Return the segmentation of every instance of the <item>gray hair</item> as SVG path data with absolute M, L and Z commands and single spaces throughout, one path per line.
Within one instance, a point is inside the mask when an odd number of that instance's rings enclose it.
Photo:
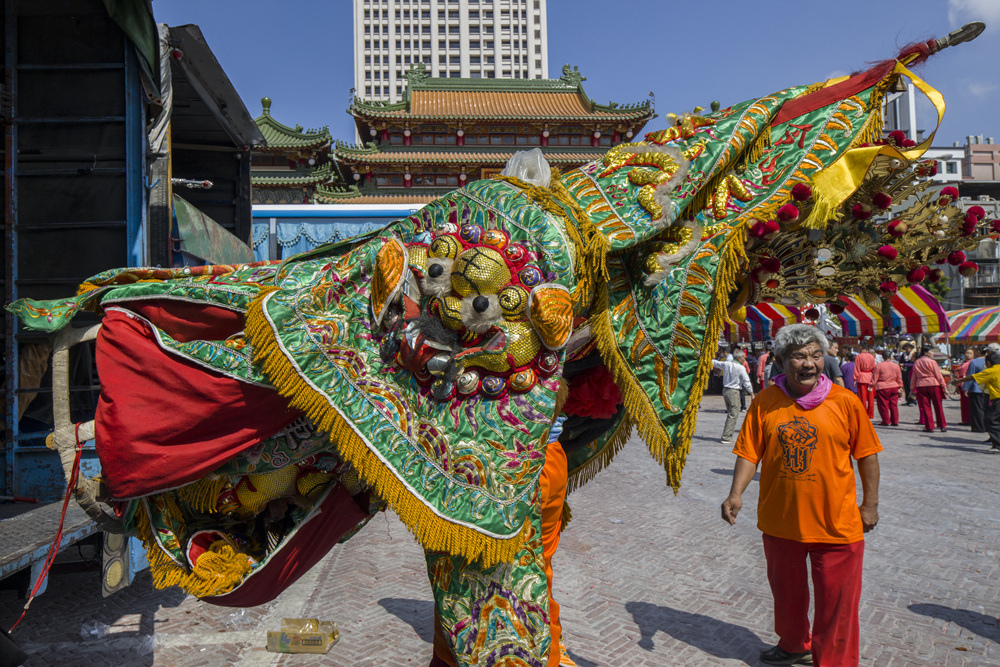
M 785 361 L 792 350 L 807 346 L 812 343 L 817 343 L 825 355 L 829 348 L 829 342 L 819 329 L 814 326 L 805 324 L 791 324 L 783 327 L 778 331 L 774 341 L 773 352 L 780 360 Z
M 734 360 L 735 360 L 740 363 L 741 363 L 745 360 L 746 356 L 744 352 L 740 351 L 737 351 L 733 353 Z

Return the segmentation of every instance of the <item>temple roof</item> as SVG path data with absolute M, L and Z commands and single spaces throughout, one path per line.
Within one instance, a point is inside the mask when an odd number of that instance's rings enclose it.
M 256 171 L 251 173 L 251 183 L 253 187 L 300 187 L 324 183 L 330 180 L 332 175 L 332 163 L 328 162 L 306 173 L 287 171 L 283 173 L 279 171 Z
M 378 194 L 359 191 L 355 186 L 346 191 L 326 188 L 319 186 L 313 196 L 313 203 L 324 204 L 372 204 L 393 205 L 414 203 L 422 205 L 427 204 L 441 197 L 449 189 L 436 190 L 425 193 L 415 193 L 411 191 L 404 193 Z
M 390 103 L 367 101 L 355 96 L 349 112 L 357 118 L 468 119 L 523 119 L 608 121 L 647 120 L 655 115 L 652 100 L 630 105 L 611 103 L 604 105 L 597 104 L 586 95 L 581 84 L 586 79 L 567 65 L 563 67 L 563 76 L 558 79 L 510 79 L 434 78 L 428 76 L 424 63 L 419 63 L 405 73 L 408 83 L 402 102 Z
M 267 146 L 255 150 L 272 150 L 320 148 L 330 143 L 331 137 L 327 126 L 317 129 L 304 130 L 300 125 L 292 128 L 276 121 L 270 114 L 271 100 L 265 96 L 261 101 L 262 107 L 262 115 L 254 119 L 254 121 L 264 136 L 267 142 Z
M 474 164 L 505 164 L 518 150 L 476 150 L 476 148 L 450 148 L 442 150 L 422 150 L 398 149 L 382 152 L 370 144 L 364 148 L 348 146 L 338 143 L 335 149 L 336 158 L 342 161 L 369 164 L 394 164 L 398 163 L 417 164 L 442 164 L 451 163 Z M 589 150 L 583 149 L 573 150 L 541 148 L 546 160 L 553 164 L 582 164 L 601 159 L 607 150 L 595 149 Z

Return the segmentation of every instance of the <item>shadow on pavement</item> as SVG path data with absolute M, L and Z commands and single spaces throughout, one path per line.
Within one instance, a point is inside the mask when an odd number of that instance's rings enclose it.
M 432 601 L 424 600 L 397 598 L 382 598 L 378 602 L 386 611 L 410 625 L 422 641 L 431 644 L 433 640 L 434 605 Z
M 747 628 L 699 614 L 692 613 L 646 602 L 630 601 L 624 607 L 632 616 L 641 633 L 638 645 L 649 652 L 654 648 L 653 638 L 657 632 L 663 632 L 678 640 L 713 656 L 724 659 L 741 659 L 745 661 L 748 655 L 755 656 L 761 651 L 769 648 L 760 637 Z
M 954 609 L 936 604 L 920 603 L 908 605 L 908 609 L 915 613 L 955 623 L 965 629 L 993 642 L 1000 642 L 1000 618 L 965 609 Z
M 729 477 L 732 477 L 733 473 L 733 469 L 712 468 L 711 472 Z M 759 481 L 760 477 L 760 473 L 757 471 L 751 481 Z
M 986 444 L 951 438 L 937 438 L 932 442 L 923 442 L 913 443 L 922 447 L 940 449 L 947 449 L 965 452 L 990 455 L 995 453 L 996 451 Z M 961 443 L 959 444 L 940 444 L 943 442 Z

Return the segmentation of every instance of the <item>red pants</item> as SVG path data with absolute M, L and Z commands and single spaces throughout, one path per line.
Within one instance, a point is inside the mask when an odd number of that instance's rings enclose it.
M 936 415 L 939 428 L 943 430 L 947 427 L 944 415 L 942 400 L 943 394 L 942 386 L 936 385 L 934 386 L 924 386 L 916 388 L 918 406 L 920 414 L 920 422 L 924 425 L 925 429 L 933 431 L 935 427 L 934 416 Z
M 857 383 L 857 392 L 862 403 L 866 408 L 870 419 L 874 416 L 874 392 L 870 383 Z
M 876 389 L 875 396 L 882 425 L 898 425 L 899 421 L 898 405 L 899 393 L 898 388 Z
M 779 638 L 779 646 L 786 651 L 796 653 L 811 651 L 816 667 L 838 667 L 857 666 L 859 662 L 859 603 L 861 590 L 864 540 L 849 544 L 804 543 L 763 534 L 763 541 L 768 577 L 774 600 L 775 631 Z M 809 591 L 806 562 L 807 556 L 811 562 L 815 605 L 811 636 L 809 625 Z

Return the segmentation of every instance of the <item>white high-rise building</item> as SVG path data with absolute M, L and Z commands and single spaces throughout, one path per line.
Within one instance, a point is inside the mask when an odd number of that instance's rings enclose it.
M 362 99 L 393 102 L 400 101 L 406 85 L 405 72 L 415 63 L 424 62 L 430 75 L 436 77 L 542 79 L 548 76 L 546 0 L 354 0 L 355 94 Z

